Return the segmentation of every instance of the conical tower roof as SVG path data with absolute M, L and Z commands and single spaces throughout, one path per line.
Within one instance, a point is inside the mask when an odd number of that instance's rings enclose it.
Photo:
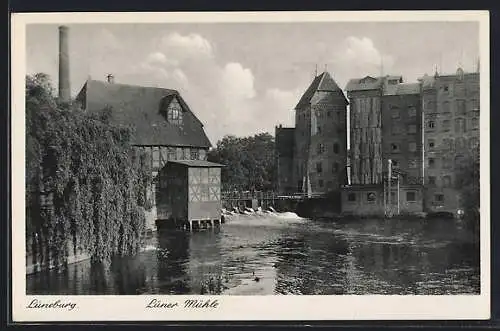
M 326 92 L 335 92 L 339 94 L 344 100 L 347 105 L 348 102 L 343 92 L 331 76 L 326 70 L 318 76 L 317 75 L 313 81 L 302 96 L 295 108 L 295 109 L 303 107 L 310 103 L 311 100 L 315 93 L 319 91 Z

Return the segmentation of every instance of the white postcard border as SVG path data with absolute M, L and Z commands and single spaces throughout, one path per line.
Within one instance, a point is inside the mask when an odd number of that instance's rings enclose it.
M 375 11 L 353 12 L 244 12 L 192 13 L 28 13 L 12 15 L 11 36 L 11 81 L 12 105 L 11 109 L 12 229 L 12 317 L 14 322 L 53 321 L 114 321 L 157 320 L 164 321 L 217 320 L 223 321 L 236 320 L 429 320 L 455 319 L 460 320 L 485 319 L 490 318 L 490 199 L 489 86 L 489 13 L 484 11 Z M 25 173 L 24 153 L 25 149 L 24 82 L 26 71 L 26 25 L 36 23 L 58 24 L 71 23 L 197 23 L 220 22 L 318 22 L 323 21 L 360 22 L 475 21 L 480 24 L 480 88 L 481 100 L 480 131 L 481 174 L 480 178 L 481 218 L 480 224 L 481 242 L 481 295 L 426 296 L 371 295 L 339 296 L 204 296 L 162 295 L 112 296 L 27 296 L 25 270 Z M 49 303 L 58 300 L 62 303 L 76 303 L 75 309 L 32 309 L 27 307 L 34 298 Z M 218 308 L 202 309 L 181 308 L 185 299 L 217 300 Z M 179 306 L 172 309 L 150 309 L 145 306 L 154 298 L 170 302 L 179 302 Z

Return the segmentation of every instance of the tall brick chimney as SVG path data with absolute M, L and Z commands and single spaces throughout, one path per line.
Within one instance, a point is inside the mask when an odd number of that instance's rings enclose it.
M 70 81 L 69 59 L 68 40 L 68 27 L 64 26 L 60 26 L 59 29 L 59 101 L 66 103 L 70 102 L 71 98 Z

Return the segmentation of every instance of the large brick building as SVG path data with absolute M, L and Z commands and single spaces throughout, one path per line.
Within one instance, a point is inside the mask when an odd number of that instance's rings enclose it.
M 351 79 L 348 83 L 346 88 L 350 102 L 350 133 L 351 137 L 350 156 L 350 181 L 351 185 L 343 189 L 342 208 L 346 212 L 384 213 L 384 209 L 403 212 L 414 212 L 422 210 L 422 149 L 421 120 L 420 87 L 419 83 L 405 84 L 401 76 L 391 76 L 373 77 L 367 76 L 363 78 Z M 393 173 L 397 170 L 399 174 L 399 180 L 390 180 L 391 189 L 388 184 L 389 160 L 391 160 Z
M 280 160 L 277 172 L 282 174 L 290 168 L 292 172 L 291 181 L 289 176 L 279 176 L 278 187 L 281 191 L 296 192 L 303 192 L 313 194 L 322 194 L 339 189 L 341 185 L 346 184 L 347 142 L 346 116 L 348 102 L 341 90 L 328 72 L 324 72 L 316 76 L 295 107 L 295 128 L 276 127 L 277 159 Z M 293 152 L 292 165 L 283 162 L 290 162 L 290 158 L 285 156 L 290 154 L 290 140 L 291 130 L 293 130 Z
M 382 164 L 386 173 L 389 158 L 392 162 L 393 168 L 399 170 L 401 177 L 401 181 L 405 184 L 422 184 L 422 139 L 421 120 L 422 116 L 420 98 L 420 85 L 417 83 L 402 83 L 401 80 L 396 81 L 386 80 L 382 94 L 381 110 L 382 124 Z
M 465 73 L 460 67 L 454 75 L 443 75 L 425 76 L 420 79 L 424 117 L 424 144 L 425 157 L 423 170 L 425 178 L 425 208 L 430 211 L 456 211 L 461 205 L 460 197 L 457 190 L 460 170 L 464 162 L 479 151 L 479 73 Z

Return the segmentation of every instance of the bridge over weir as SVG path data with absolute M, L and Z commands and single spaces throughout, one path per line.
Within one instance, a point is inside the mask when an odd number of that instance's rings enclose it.
M 228 209 L 234 209 L 235 207 L 241 210 L 247 207 L 250 208 L 256 209 L 260 207 L 264 209 L 271 207 L 275 208 L 300 202 L 312 198 L 320 197 L 322 195 L 315 195 L 304 193 L 282 194 L 272 191 L 227 191 L 222 193 L 221 199 L 223 208 Z

